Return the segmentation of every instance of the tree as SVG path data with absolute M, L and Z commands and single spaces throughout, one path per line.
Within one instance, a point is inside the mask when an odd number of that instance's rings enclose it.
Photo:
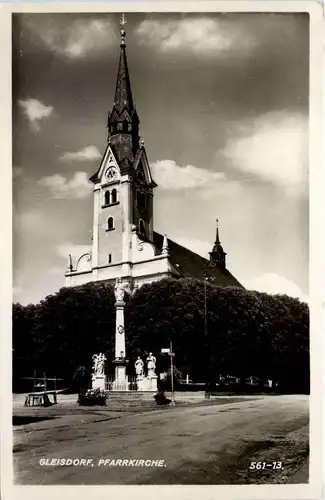
M 35 340 L 33 334 L 33 327 L 35 322 L 35 318 L 37 314 L 38 307 L 31 304 L 24 306 L 16 302 L 13 306 L 12 319 L 13 331 L 12 346 L 13 350 L 12 354 L 13 364 L 13 390 L 16 391 L 24 388 L 28 390 L 28 383 L 25 382 L 23 387 L 23 377 L 32 376 L 33 374 L 33 370 L 31 364 L 35 350 Z
M 105 352 L 106 356 L 113 358 L 114 354 L 115 315 L 113 287 L 111 285 L 103 284 L 89 284 L 76 288 L 62 288 L 57 294 L 49 296 L 39 303 L 37 317 L 33 327 L 33 334 L 35 338 L 34 361 L 35 368 L 52 375 L 60 375 L 70 382 L 77 367 L 83 365 L 90 371 L 92 360 L 92 354 L 99 352 Z
M 178 369 L 195 381 L 205 382 L 207 375 L 210 382 L 218 382 L 220 374 L 238 377 L 244 382 L 248 376 L 257 376 L 262 386 L 266 379 L 270 378 L 293 390 L 299 390 L 308 387 L 309 371 L 309 306 L 287 296 L 275 296 L 233 287 L 220 287 L 208 282 L 206 286 L 207 306 L 207 335 L 205 335 L 205 294 L 204 283 L 194 279 L 166 279 L 144 285 L 127 301 L 125 311 L 127 355 L 131 362 L 128 369 L 133 373 L 133 362 L 139 354 L 144 358 L 152 351 L 157 356 L 157 372 L 167 372 L 169 367 L 169 357 L 159 355 L 162 347 L 169 347 L 171 339 Z M 90 373 L 93 353 L 104 352 L 111 367 L 115 351 L 115 299 L 112 285 L 95 283 L 73 288 L 62 288 L 57 294 L 49 296 L 35 306 L 14 305 L 13 313 L 14 357 L 14 373 L 19 378 L 25 373 L 30 374 L 34 369 L 64 378 L 70 382 L 78 366 L 82 366 Z

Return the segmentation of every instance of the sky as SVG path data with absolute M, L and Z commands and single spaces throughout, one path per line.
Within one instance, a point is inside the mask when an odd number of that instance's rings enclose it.
M 309 19 L 307 14 L 235 13 L 228 14 L 135 13 L 127 15 L 126 34 L 127 55 L 133 96 L 140 120 L 140 128 L 155 181 L 154 214 L 155 230 L 206 257 L 214 245 L 216 218 L 218 218 L 222 246 L 227 254 L 227 268 L 245 287 L 271 293 L 284 293 L 308 301 L 308 207 Z M 68 254 L 78 256 L 90 247 L 93 211 L 92 184 L 87 180 L 97 169 L 107 142 L 107 115 L 113 104 L 119 53 L 119 14 L 70 14 L 18 14 L 13 17 L 12 86 L 13 152 L 13 248 L 14 301 L 24 304 L 35 303 L 63 286 Z

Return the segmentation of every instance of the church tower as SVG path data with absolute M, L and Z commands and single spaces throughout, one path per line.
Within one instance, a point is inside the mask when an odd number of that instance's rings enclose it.
M 94 268 L 123 262 L 125 274 L 129 274 L 127 268 L 132 259 L 132 228 L 136 230 L 138 235 L 148 241 L 153 241 L 153 190 L 156 185 L 152 178 L 143 140 L 139 136 L 139 118 L 134 105 L 127 62 L 124 25 L 125 21 L 122 15 L 120 54 L 114 102 L 112 109 L 108 115 L 108 143 L 99 170 L 90 179 L 94 184 L 94 206 L 92 263 Z
M 165 278 L 193 277 L 202 280 L 208 263 L 210 263 L 210 273 L 215 279 L 217 284 L 224 286 L 241 286 L 225 267 L 225 254 L 220 243 L 218 226 L 215 244 L 210 255 L 210 261 L 169 239 L 164 235 L 154 231 L 153 222 L 153 208 L 154 188 L 158 186 L 153 180 L 144 145 L 139 133 L 139 118 L 134 104 L 127 61 L 124 24 L 126 20 L 122 14 L 120 51 L 114 100 L 107 122 L 108 136 L 104 154 L 97 171 L 89 178 L 93 185 L 93 217 L 92 248 L 78 258 L 69 257 L 65 277 L 65 286 L 78 286 L 91 282 L 114 282 L 118 278 L 129 286 L 129 290 L 133 291 L 144 284 Z

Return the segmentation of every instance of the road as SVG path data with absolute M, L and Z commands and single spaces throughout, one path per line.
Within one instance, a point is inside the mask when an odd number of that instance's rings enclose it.
M 62 485 L 85 484 L 240 484 L 283 483 L 290 482 L 290 477 L 305 461 L 308 456 L 308 396 L 299 395 L 287 396 L 266 396 L 255 400 L 245 399 L 227 404 L 207 404 L 172 407 L 137 414 L 133 413 L 102 412 L 97 414 L 67 415 L 56 419 L 15 427 L 14 436 L 14 463 L 16 484 L 58 484 Z M 98 465 L 100 460 L 122 459 L 164 461 L 162 466 L 122 466 Z M 62 466 L 40 465 L 40 460 L 57 458 L 89 459 L 89 465 Z M 259 461 L 268 463 L 282 462 L 282 469 L 249 470 L 251 461 Z

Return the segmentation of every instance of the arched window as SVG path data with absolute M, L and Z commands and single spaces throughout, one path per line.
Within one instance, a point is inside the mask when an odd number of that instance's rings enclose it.
M 117 130 L 120 131 L 124 130 L 123 129 L 123 124 L 120 122 L 118 122 L 117 126 Z
M 117 201 L 117 190 L 115 189 L 113 189 L 111 195 L 112 196 L 111 203 L 116 203 Z
M 110 193 L 111 192 L 107 191 L 105 193 L 105 205 L 109 205 L 110 203 Z
M 139 232 L 141 235 L 145 235 L 145 225 L 143 220 L 141 219 L 139 219 Z
M 109 217 L 107 223 L 107 229 L 110 230 L 114 229 L 114 221 L 113 217 Z

